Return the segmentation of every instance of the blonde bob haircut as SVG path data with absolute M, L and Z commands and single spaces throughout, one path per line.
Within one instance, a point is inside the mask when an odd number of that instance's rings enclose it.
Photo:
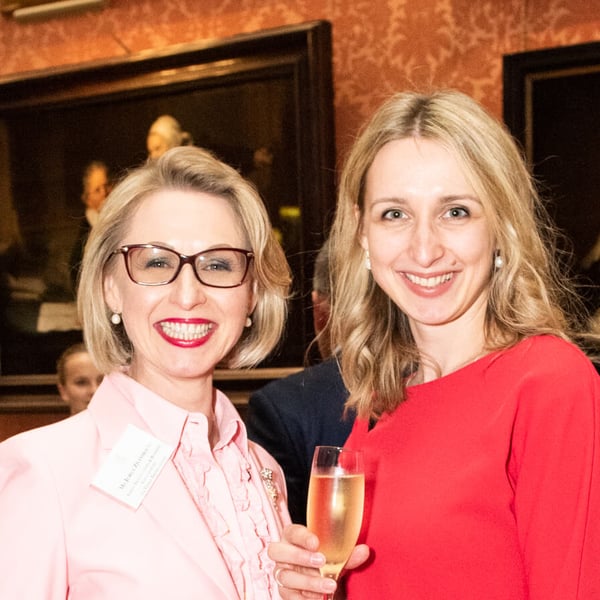
M 94 361 L 102 372 L 106 373 L 130 363 L 134 351 L 122 324 L 111 325 L 111 312 L 104 299 L 103 284 L 105 274 L 115 267 L 117 257 L 111 254 L 126 241 L 125 236 L 135 212 L 148 196 L 162 190 L 178 190 L 204 192 L 221 197 L 233 208 L 254 257 L 247 276 L 253 288 L 257 302 L 252 315 L 253 325 L 247 328 L 227 359 L 227 366 L 237 368 L 254 366 L 268 355 L 276 346 L 282 334 L 287 314 L 287 300 L 291 277 L 290 271 L 284 252 L 274 236 L 266 210 L 257 190 L 234 169 L 215 158 L 210 152 L 196 147 L 175 147 L 154 161 L 150 161 L 129 173 L 112 191 L 101 211 L 98 223 L 92 229 L 84 253 L 78 291 L 78 309 L 83 328 L 85 343 Z
M 340 180 L 338 204 L 330 242 L 333 274 L 332 314 L 329 327 L 333 345 L 341 348 L 342 373 L 350 394 L 349 404 L 363 417 L 377 418 L 395 408 L 404 398 L 406 377 L 429 357 L 421 356 L 414 342 L 406 316 L 376 284 L 365 266 L 365 253 L 359 243 L 360 226 L 363 218 L 366 178 L 377 152 L 389 141 L 407 138 L 428 139 L 440 143 L 460 162 L 466 177 L 482 203 L 496 247 L 505 264 L 495 271 L 491 255 L 485 334 L 487 350 L 506 348 L 526 337 L 538 334 L 552 334 L 570 340 L 576 325 L 570 316 L 582 312 L 577 297 L 557 262 L 556 233 L 551 226 L 518 146 L 506 129 L 471 98 L 457 91 L 447 90 L 428 94 L 400 93 L 387 100 L 364 127 L 349 153 Z

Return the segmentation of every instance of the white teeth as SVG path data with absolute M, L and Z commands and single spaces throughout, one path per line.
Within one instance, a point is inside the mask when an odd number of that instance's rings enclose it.
M 176 322 L 163 322 L 159 324 L 166 335 L 172 338 L 188 341 L 204 337 L 213 327 L 209 324 L 195 324 Z
M 406 273 L 406 277 L 410 281 L 415 284 L 423 287 L 432 288 L 437 286 L 448 281 L 452 278 L 452 273 L 446 273 L 446 274 L 433 277 L 425 278 Z

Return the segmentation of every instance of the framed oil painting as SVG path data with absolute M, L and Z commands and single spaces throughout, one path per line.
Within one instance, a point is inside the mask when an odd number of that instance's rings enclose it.
M 582 44 L 513 54 L 504 56 L 504 120 L 513 134 L 520 142 L 547 201 L 549 210 L 556 224 L 566 235 L 563 249 L 572 254 L 572 274 L 579 279 L 581 293 L 590 311 L 595 314 L 600 306 L 600 134 L 600 42 Z
M 114 178 L 147 159 L 146 139 L 150 125 L 160 115 L 171 115 L 198 145 L 209 148 L 239 170 L 259 188 L 294 273 L 294 287 L 288 329 L 281 345 L 261 368 L 301 367 L 306 348 L 313 335 L 310 301 L 312 263 L 333 213 L 335 161 L 330 23 L 317 21 L 209 42 L 77 67 L 38 72 L 22 77 L 0 79 L 0 375 L 10 377 L 54 373 L 56 358 L 67 345 L 82 338 L 75 310 L 73 273 L 78 261 L 76 250 L 79 231 L 86 217 L 82 197 L 82 175 L 92 160 L 104 162 Z

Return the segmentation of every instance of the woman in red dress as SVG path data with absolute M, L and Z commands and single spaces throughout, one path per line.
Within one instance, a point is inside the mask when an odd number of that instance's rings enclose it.
M 553 233 L 520 152 L 508 132 L 469 97 L 446 90 L 428 95 L 402 93 L 389 100 L 365 127 L 350 154 L 341 179 L 339 201 L 331 241 L 333 268 L 332 343 L 342 348 L 341 370 L 358 418 L 346 446 L 365 451 L 367 487 L 361 542 L 348 562 L 344 584 L 349 599 L 566 600 L 600 598 L 600 379 L 591 361 L 578 346 L 580 303 L 555 258 Z M 296 524 L 285 533 L 285 541 L 271 545 L 270 554 L 277 562 L 276 577 L 284 599 L 315 597 L 336 587 L 314 569 L 323 561 L 316 536 Z

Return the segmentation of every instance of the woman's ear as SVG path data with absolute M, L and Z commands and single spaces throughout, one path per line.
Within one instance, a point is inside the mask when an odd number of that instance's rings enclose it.
M 255 278 L 248 291 L 248 306 L 246 314 L 249 316 L 253 313 L 255 308 L 258 303 L 258 285 Z
M 57 387 L 59 394 L 61 398 L 65 403 L 70 404 L 66 391 L 63 385 L 59 383 L 57 383 Z
M 113 275 L 108 274 L 104 277 L 103 284 L 104 299 L 106 304 L 113 313 L 121 313 L 121 298 L 117 284 Z
M 357 238 L 360 244 L 364 250 L 368 252 L 368 245 L 366 240 L 366 236 L 363 234 L 362 219 L 362 214 L 357 204 L 354 204 L 354 215 L 356 220 L 357 234 Z

